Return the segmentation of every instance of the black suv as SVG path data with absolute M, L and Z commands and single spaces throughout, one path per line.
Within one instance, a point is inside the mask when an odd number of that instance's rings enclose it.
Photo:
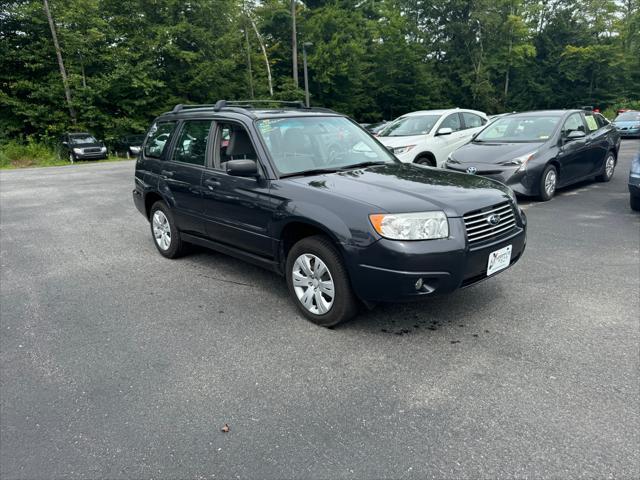
M 214 105 L 179 106 L 157 118 L 147 134 L 136 167 L 133 197 L 138 210 L 149 220 L 156 247 L 162 255 L 171 259 L 181 254 L 187 243 L 205 246 L 267 268 L 285 276 L 292 297 L 303 314 L 317 325 L 332 326 L 356 314 L 359 300 L 369 307 L 378 302 L 418 299 L 472 285 L 512 265 L 522 256 L 526 241 L 526 219 L 509 188 L 491 179 L 399 162 L 386 148 L 349 118 L 326 109 L 308 108 L 294 102 L 281 102 L 277 108 L 263 108 L 257 102 L 235 103 L 220 101 Z
M 63 151 L 71 163 L 73 163 L 78 160 L 84 160 L 107 159 L 107 149 L 103 142 L 98 140 L 92 135 L 88 133 L 67 133 L 62 136 L 61 141 Z

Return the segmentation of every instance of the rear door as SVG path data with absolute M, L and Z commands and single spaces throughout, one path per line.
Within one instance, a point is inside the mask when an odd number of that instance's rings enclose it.
M 610 128 L 609 123 L 602 115 L 591 112 L 585 112 L 584 116 L 588 132 L 587 142 L 588 146 L 588 156 L 590 167 L 588 174 L 599 174 L 603 169 L 605 159 L 610 146 L 608 137 Z
M 170 204 L 180 231 L 204 236 L 205 230 L 202 214 L 202 178 L 208 154 L 208 141 L 213 122 L 211 119 L 191 119 L 182 121 L 175 136 L 170 156 L 162 163 L 159 178 L 159 190 Z
M 463 126 L 465 134 L 464 137 L 465 143 L 471 140 L 474 134 L 481 130 L 483 126 L 487 123 L 486 119 L 474 113 L 468 112 L 461 112 L 463 122 Z
M 440 166 L 446 159 L 449 154 L 460 146 L 466 143 L 466 134 L 464 130 L 461 116 L 459 112 L 455 112 L 446 116 L 438 127 L 434 141 L 435 147 L 433 152 L 436 157 L 437 165 Z M 452 133 L 447 135 L 437 135 L 437 131 L 443 128 L 452 128 Z
M 581 113 L 576 112 L 569 115 L 563 124 L 561 135 L 561 145 L 558 158 L 561 166 L 560 179 L 560 184 L 568 184 L 587 175 L 591 168 L 591 162 L 589 158 L 589 145 L 587 136 L 577 139 L 568 139 L 569 134 L 574 131 L 581 131 L 586 134 L 587 130 Z

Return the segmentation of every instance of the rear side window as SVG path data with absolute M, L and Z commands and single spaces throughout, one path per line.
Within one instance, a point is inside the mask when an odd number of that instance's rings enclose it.
M 158 122 L 152 126 L 147 136 L 147 139 L 144 148 L 144 154 L 146 157 L 157 158 L 161 158 L 171 134 L 175 126 L 175 122 Z
M 609 125 L 609 122 L 603 115 L 599 114 L 595 114 L 595 118 L 599 128 L 605 127 L 605 126 Z
M 595 131 L 599 129 L 600 128 L 596 119 L 595 115 L 591 113 L 585 113 L 585 118 L 589 131 Z
M 191 120 L 184 122 L 183 127 L 181 131 L 174 150 L 172 160 L 178 162 L 204 166 L 206 162 L 207 145 L 212 122 L 211 120 Z
M 474 128 L 481 127 L 486 121 L 481 117 L 472 113 L 462 112 L 462 114 L 466 129 L 467 128 Z

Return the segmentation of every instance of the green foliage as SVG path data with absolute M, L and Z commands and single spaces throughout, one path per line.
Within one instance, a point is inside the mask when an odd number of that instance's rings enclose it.
M 40 0 L 10 0 L 0 8 L 0 141 L 33 137 L 50 143 L 68 130 L 87 130 L 109 142 L 124 134 L 143 132 L 155 116 L 179 103 L 209 103 L 223 99 L 270 98 L 267 65 L 271 72 L 275 99 L 303 99 L 302 44 L 307 42 L 311 103 L 336 109 L 363 121 L 391 119 L 411 110 L 455 106 L 476 108 L 491 113 L 514 110 L 573 107 L 586 104 L 613 109 L 640 101 L 640 2 L 636 0 L 446 0 L 420 3 L 414 0 L 309 0 L 297 3 L 299 88 L 292 85 L 290 0 L 49 0 L 59 37 L 78 123 L 71 123 L 49 28 Z
M 14 140 L 4 143 L 0 145 L 0 168 L 10 168 L 36 166 L 40 166 L 61 164 L 60 158 L 56 151 L 48 145 L 30 138 L 25 144 Z

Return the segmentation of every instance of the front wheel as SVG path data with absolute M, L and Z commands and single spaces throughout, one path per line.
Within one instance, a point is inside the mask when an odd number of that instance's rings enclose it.
M 616 163 L 615 157 L 613 153 L 609 152 L 606 157 L 603 168 L 603 173 L 599 175 L 595 178 L 601 182 L 609 182 L 614 174 Z
M 551 199 L 554 195 L 556 190 L 557 184 L 557 172 L 556 168 L 552 165 L 548 165 L 544 170 L 541 176 L 539 188 L 540 188 L 540 199 L 543 201 L 547 201 Z
M 353 317 L 357 311 L 358 303 L 352 291 L 347 271 L 338 251 L 327 237 L 319 235 L 305 238 L 294 245 L 288 255 L 286 265 L 286 280 L 291 295 L 297 307 L 307 319 L 318 325 L 328 327 L 334 326 Z
M 71 151 L 68 156 L 69 162 L 73 164 L 75 161 L 75 156 Z
M 431 158 L 428 156 L 421 156 L 417 158 L 416 158 L 414 162 L 416 164 L 426 166 L 435 167 L 436 163 L 435 159 Z

